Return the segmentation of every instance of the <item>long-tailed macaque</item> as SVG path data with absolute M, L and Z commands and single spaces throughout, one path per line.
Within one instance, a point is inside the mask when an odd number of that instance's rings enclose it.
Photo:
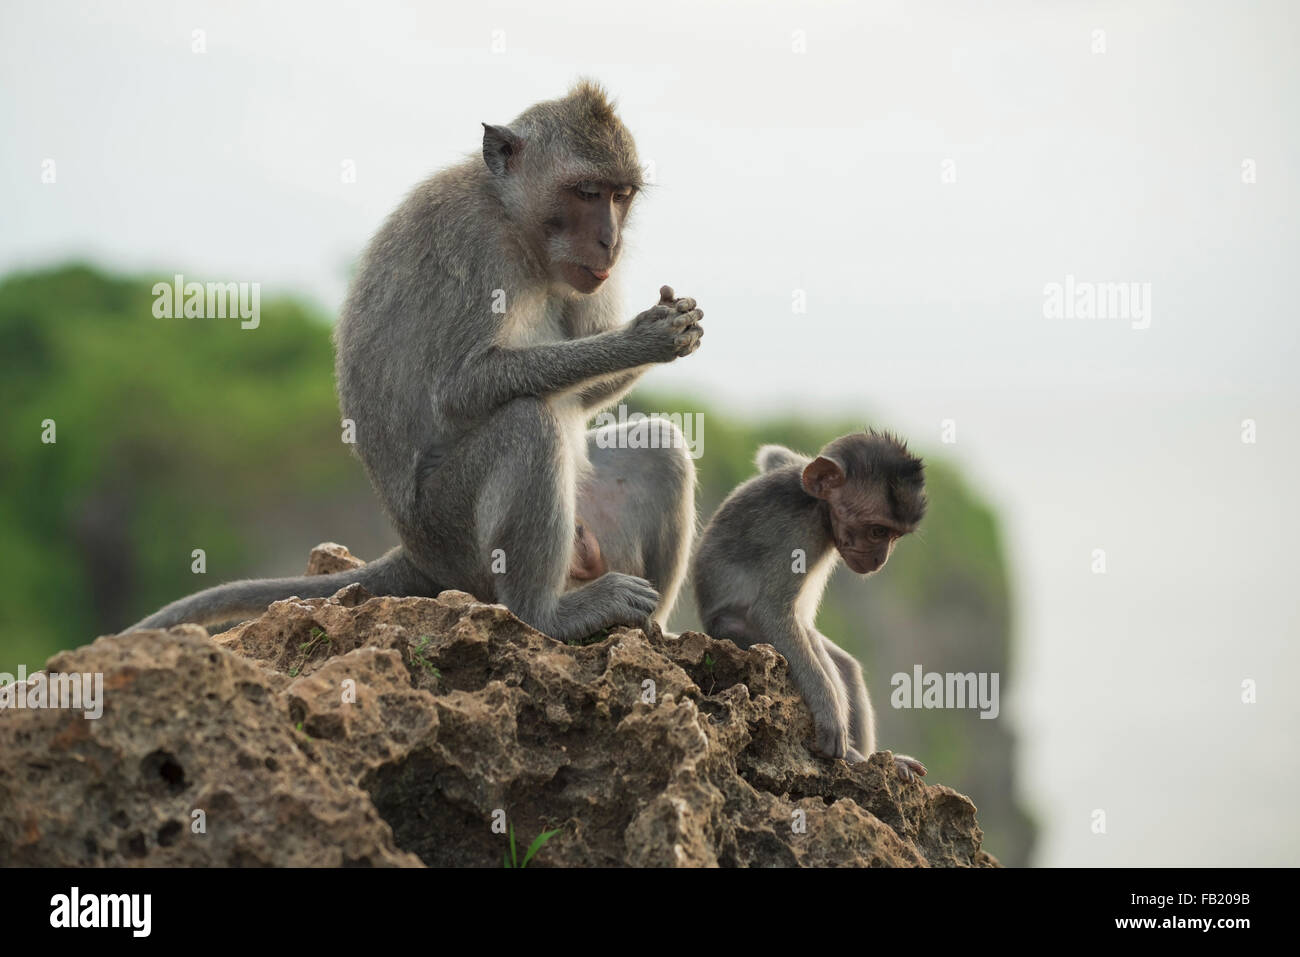
M 270 602 L 292 596 L 321 598 L 354 581 L 376 594 L 431 595 L 453 587 L 505 605 L 524 621 L 560 640 L 584 637 L 607 627 L 666 621 L 687 567 L 694 526 L 694 467 L 679 429 L 655 418 L 650 443 L 627 443 L 616 426 L 587 432 L 589 418 L 624 394 L 649 366 L 693 354 L 702 339 L 701 309 L 664 286 L 658 303 L 625 323 L 612 276 L 643 176 L 633 140 L 600 87 L 584 80 L 562 98 L 535 104 L 507 126 L 483 124 L 482 152 L 418 185 L 373 238 L 350 290 L 336 331 L 338 388 L 343 418 L 355 423 L 356 450 L 403 544 L 362 569 L 321 576 L 230 583 L 175 602 L 133 627 L 164 627 L 184 621 L 216 623 L 261 613 Z
M 875 718 L 859 663 L 815 628 L 815 616 L 825 587 L 841 556 L 851 570 L 866 577 L 883 567 L 898 539 L 917 528 L 926 507 L 922 461 L 891 435 L 873 432 L 848 434 L 831 442 L 813 459 L 774 445 L 763 446 L 756 457 L 760 473 L 730 493 L 704 531 L 692 566 L 700 617 L 709 635 L 731 639 L 743 647 L 770 642 L 787 659 L 794 680 L 815 719 L 815 749 L 826 756 L 859 762 L 875 750 Z M 916 759 L 898 754 L 894 761 L 905 780 L 927 773 Z

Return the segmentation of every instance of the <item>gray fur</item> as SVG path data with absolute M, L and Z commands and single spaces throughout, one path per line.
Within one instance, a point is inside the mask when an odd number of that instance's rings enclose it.
M 792 464 L 799 460 L 799 456 L 783 446 L 773 444 L 761 446 L 757 453 L 755 461 L 760 472 L 768 472 L 780 467 Z
M 691 299 L 675 299 L 665 286 L 659 303 L 625 323 L 613 278 L 586 296 L 555 279 L 551 267 L 565 248 L 563 231 L 555 235 L 557 193 L 589 179 L 640 186 L 640 167 L 631 137 L 598 87 L 584 81 L 565 97 L 532 106 L 506 127 L 484 124 L 482 151 L 419 184 L 377 232 L 365 253 L 336 327 L 336 372 L 342 415 L 356 423 L 356 451 L 401 540 L 401 580 L 375 584 L 423 595 L 453 587 L 508 606 L 518 617 L 558 639 L 580 638 L 611 626 L 666 619 L 684 574 L 693 528 L 694 464 L 681 449 L 611 449 L 588 455 L 596 440 L 585 424 L 596 411 L 624 394 L 650 365 L 690 354 L 699 345 L 701 313 Z M 224 599 L 245 610 L 289 587 L 327 589 L 295 579 L 225 586 L 168 608 L 216 610 Z M 577 515 L 594 531 L 612 571 L 565 593 Z M 620 490 L 641 473 L 657 478 L 640 482 L 641 495 L 628 497 Z M 610 255 L 617 259 L 622 236 L 615 229 Z M 176 619 L 165 610 L 145 621 Z
M 127 630 L 167 628 L 183 622 L 211 625 L 253 617 L 263 612 L 273 602 L 292 597 L 303 598 L 328 597 L 350 584 L 358 583 L 374 594 L 428 594 L 429 584 L 409 562 L 400 548 L 391 550 L 382 557 L 361 567 L 331 574 L 286 578 L 237 581 L 210 588 L 171 603 Z
M 792 677 L 814 717 L 818 752 L 859 762 L 876 749 L 875 717 L 859 662 L 815 628 L 816 613 L 829 577 L 840 563 L 828 503 L 805 490 L 802 471 L 813 459 L 777 445 L 765 445 L 755 457 L 761 473 L 741 484 L 728 496 L 703 531 L 691 568 L 700 618 L 706 631 L 716 637 L 731 638 L 743 647 L 769 642 L 788 660 Z M 895 462 L 897 440 L 872 433 L 841 437 L 822 450 L 856 462 Z M 893 463 L 879 472 L 857 469 L 850 482 L 891 484 Z M 902 776 L 925 772 L 914 759 L 898 756 Z M 911 480 L 914 458 L 907 456 L 896 464 Z M 905 482 L 905 491 L 914 492 L 914 486 Z M 802 555 L 802 572 L 795 566 Z

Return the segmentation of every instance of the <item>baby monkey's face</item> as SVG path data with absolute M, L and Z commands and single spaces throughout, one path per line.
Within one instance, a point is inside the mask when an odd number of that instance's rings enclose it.
M 826 447 L 820 455 L 805 466 L 801 478 L 804 491 L 825 503 L 826 515 L 835 547 L 851 570 L 860 575 L 871 575 L 886 564 L 898 539 L 915 530 L 925 510 L 923 464 L 896 439 L 886 434 L 866 433 L 842 437 Z M 856 462 L 852 475 L 845 469 L 845 461 Z
M 879 508 L 879 503 L 851 483 L 847 483 L 829 492 L 828 500 L 832 532 L 836 547 L 850 569 L 859 575 L 870 575 L 885 565 L 896 542 L 911 530 L 898 524 L 893 516 Z

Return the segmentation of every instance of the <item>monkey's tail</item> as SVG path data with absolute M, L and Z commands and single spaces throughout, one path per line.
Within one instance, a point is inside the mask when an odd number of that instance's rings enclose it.
M 307 598 L 327 597 L 350 584 L 359 583 L 374 595 L 431 596 L 437 591 L 432 582 L 415 568 L 402 548 L 398 546 L 376 560 L 360 567 L 330 574 L 276 579 L 242 580 L 213 587 L 173 602 L 125 630 L 160 629 L 183 623 L 207 625 L 254 617 L 263 613 L 272 602 L 292 597 Z
M 772 444 L 760 446 L 756 456 L 756 464 L 760 472 L 765 473 L 784 466 L 798 464 L 805 461 L 804 457 L 783 446 Z

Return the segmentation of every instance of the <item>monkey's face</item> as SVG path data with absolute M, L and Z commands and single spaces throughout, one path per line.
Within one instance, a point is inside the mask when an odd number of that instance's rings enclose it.
M 896 542 L 915 527 L 904 515 L 897 514 L 890 504 L 898 496 L 890 494 L 890 480 L 886 477 L 849 479 L 840 460 L 823 453 L 804 468 L 802 483 L 806 493 L 825 502 L 831 534 L 836 548 L 850 569 L 859 575 L 870 575 L 885 565 Z
M 864 513 L 859 507 L 861 503 L 839 497 L 832 493 L 832 499 L 829 503 L 833 537 L 838 551 L 850 569 L 857 574 L 870 575 L 884 567 L 896 542 L 905 532 L 893 524 L 891 519 L 869 510 Z
M 584 294 L 595 293 L 609 277 L 622 251 L 622 230 L 636 190 L 631 186 L 594 181 L 584 181 L 560 188 L 553 214 L 546 220 L 546 245 L 553 278 Z

